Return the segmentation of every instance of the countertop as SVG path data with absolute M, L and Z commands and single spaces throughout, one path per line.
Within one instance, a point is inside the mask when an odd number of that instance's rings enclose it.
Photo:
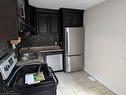
M 48 52 L 52 52 L 63 51 L 63 49 L 62 49 L 58 46 L 42 46 L 38 47 L 30 47 L 29 49 L 27 48 L 23 48 L 19 51 L 22 53 L 35 52 L 42 52 L 40 53 Z
M 18 61 L 16 65 L 17 66 L 23 65 L 26 64 L 43 64 L 44 62 L 44 58 L 41 53 L 37 53 L 37 59 L 35 59 L 24 61 Z
M 46 53 L 57 52 L 61 52 L 64 50 L 62 49 L 58 46 L 42 46 L 40 47 L 31 47 L 28 49 L 29 48 L 24 48 L 20 49 L 20 53 L 37 53 L 38 58 L 36 59 L 25 61 L 19 61 L 17 62 L 17 66 L 23 65 L 26 64 L 40 64 L 44 63 L 44 58 L 42 54 L 42 53 Z
M 23 61 L 18 61 L 16 65 L 17 66 L 19 66 L 29 64 L 43 64 L 45 62 L 38 60 L 40 59 L 35 59 L 35 60 Z

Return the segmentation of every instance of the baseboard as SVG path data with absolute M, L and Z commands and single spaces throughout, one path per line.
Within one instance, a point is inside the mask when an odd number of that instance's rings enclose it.
M 106 84 L 108 83 L 106 83 L 100 79 L 96 76 L 89 72 L 87 71 L 89 70 L 84 69 L 84 71 L 85 71 L 94 78 L 98 81 L 104 85 L 112 91 L 118 95 L 124 95 L 122 94 L 117 93 L 117 91 L 116 91 L 111 87 Z

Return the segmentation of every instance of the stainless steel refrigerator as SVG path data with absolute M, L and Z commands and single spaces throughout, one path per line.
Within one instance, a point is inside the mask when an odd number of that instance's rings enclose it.
M 66 27 L 65 30 L 65 64 L 66 62 L 65 66 L 66 72 L 69 72 L 83 70 L 84 68 L 84 28 L 82 27 Z

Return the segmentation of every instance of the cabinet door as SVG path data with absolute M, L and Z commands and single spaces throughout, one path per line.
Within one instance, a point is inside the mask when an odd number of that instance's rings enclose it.
M 83 14 L 74 14 L 75 26 L 83 26 Z
M 35 30 L 31 32 L 31 35 L 36 35 L 37 34 L 36 29 L 36 19 L 35 8 L 29 5 L 27 5 L 25 11 L 26 13 L 25 18 L 25 22 L 35 28 Z
M 67 9 L 63 10 L 65 9 L 61 10 L 62 14 L 63 25 L 66 26 L 70 27 L 69 26 L 71 27 L 82 26 L 83 26 L 83 11 L 81 10 L 79 10 Z
M 25 20 L 27 24 L 29 24 L 33 26 L 35 26 L 35 8 L 29 5 L 30 6 L 26 6 L 26 16 Z
M 83 14 L 77 13 L 65 13 L 64 16 L 64 20 L 65 26 L 83 26 Z
M 53 33 L 59 33 L 60 27 L 59 19 L 59 15 L 57 14 L 51 14 L 50 17 L 50 23 L 49 21 L 50 27 L 50 32 Z
M 16 8 L 16 1 L 14 0 L 1 0 L 0 3 L 0 13 L 1 11 L 0 16 L 0 40 L 6 40 L 17 39 L 18 33 L 17 34 L 17 29 L 16 25 L 17 21 Z
M 37 17 L 37 31 L 39 34 L 48 33 L 49 33 L 49 23 L 48 25 L 49 19 L 49 15 L 47 14 L 38 14 Z
M 63 16 L 64 25 L 67 26 L 73 26 L 75 21 L 74 16 L 73 14 L 69 13 L 64 13 Z

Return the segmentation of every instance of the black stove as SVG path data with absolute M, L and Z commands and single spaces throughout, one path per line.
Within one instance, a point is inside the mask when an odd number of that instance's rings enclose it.
M 0 61 L 8 55 L 8 53 L 0 53 Z
M 58 82 L 58 80 L 55 75 L 53 71 L 50 67 L 47 66 L 47 64 L 38 64 L 34 63 L 36 64 L 26 64 L 18 67 L 14 67 L 13 70 L 10 74 L 7 79 L 0 82 L 1 86 L 0 87 L 0 95 L 56 95 L 56 91 Z M 43 72 L 45 79 L 46 80 L 44 80 L 39 83 L 31 85 L 26 84 L 25 81 L 25 75 L 27 74 L 39 72 L 38 71 L 39 68 L 40 72 Z

